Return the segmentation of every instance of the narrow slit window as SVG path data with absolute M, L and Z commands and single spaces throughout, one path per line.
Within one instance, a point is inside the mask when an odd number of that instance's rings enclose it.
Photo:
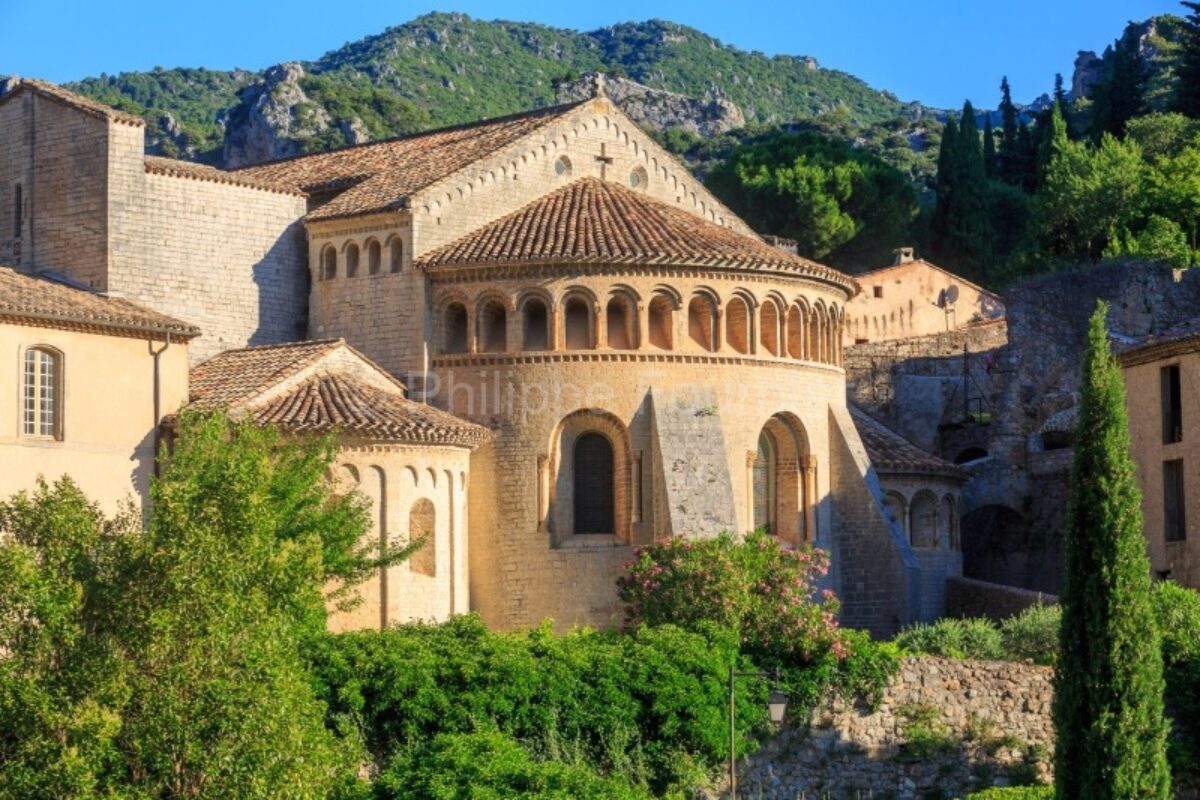
M 1163 463 L 1163 476 L 1165 539 L 1169 542 L 1182 541 L 1186 539 L 1185 496 L 1183 460 L 1171 460 Z
M 1164 444 L 1176 443 L 1182 441 L 1182 411 L 1180 369 L 1180 365 L 1171 365 L 1161 368 L 1160 374 L 1163 435 Z

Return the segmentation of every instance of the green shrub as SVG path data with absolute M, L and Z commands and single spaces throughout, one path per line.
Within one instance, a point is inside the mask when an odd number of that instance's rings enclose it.
M 524 633 L 491 633 L 473 614 L 439 625 L 411 624 L 384 631 L 329 636 L 314 658 L 317 677 L 334 716 L 353 720 L 363 728 L 368 745 L 380 761 L 421 749 L 439 735 L 500 732 L 522 743 L 537 759 L 590 765 L 600 772 L 658 792 L 693 781 L 698 774 L 714 769 L 728 758 L 728 669 L 737 656 L 736 636 L 711 626 L 699 626 L 705 633 L 687 632 L 675 627 L 641 628 L 629 633 L 579 631 L 556 637 L 548 626 Z M 739 752 L 765 722 L 766 684 L 748 679 L 739 685 L 737 712 Z
M 902 721 L 902 734 L 905 740 L 901 745 L 896 760 L 909 763 L 923 761 L 952 752 L 960 746 L 960 742 L 951 735 L 939 708 L 928 704 L 906 704 L 897 709 L 896 714 Z
M 1163 582 L 1155 585 L 1152 595 L 1152 602 L 1157 623 L 1161 634 L 1168 710 L 1173 718 L 1172 735 L 1169 741 L 1169 754 L 1173 773 L 1179 775 L 1194 775 L 1200 771 L 1200 593 L 1171 582 Z
M 967 800 L 1055 800 L 1055 789 L 1051 786 L 1024 786 L 1020 787 L 992 788 L 970 794 Z
M 376 783 L 375 796 L 377 800 L 455 800 L 468 797 L 474 800 L 506 800 L 517 797 L 533 800 L 560 800 L 564 798 L 594 798 L 598 800 L 649 800 L 651 795 L 619 779 L 601 777 L 585 766 L 537 761 L 513 739 L 497 733 L 447 734 L 436 736 L 428 746 L 402 754 L 391 761 Z
M 991 621 L 984 619 L 943 619 L 931 624 L 918 624 L 905 629 L 896 637 L 895 642 L 901 648 L 912 653 L 957 658 L 966 658 L 986 660 L 995 660 L 1003 658 L 1004 652 L 1000 631 Z
M 797 666 L 818 660 L 831 653 L 840 658 L 846 653 L 836 618 L 839 606 L 832 592 L 818 589 L 819 579 L 828 572 L 828 553 L 814 548 L 784 549 L 773 537 L 757 531 L 739 541 L 726 532 L 715 538 L 695 540 L 676 537 L 639 549 L 626 574 L 618 582 L 620 598 L 626 605 L 627 626 L 671 624 L 690 629 L 699 624 L 716 623 L 740 632 L 744 650 L 763 665 Z
M 1039 604 L 1028 608 L 1019 614 L 1004 621 L 1000 626 L 1000 630 L 1005 658 L 1012 660 L 1030 660 L 1039 665 L 1053 665 L 1057 657 L 1059 629 L 1061 620 L 1061 609 L 1056 605 L 1047 605 Z

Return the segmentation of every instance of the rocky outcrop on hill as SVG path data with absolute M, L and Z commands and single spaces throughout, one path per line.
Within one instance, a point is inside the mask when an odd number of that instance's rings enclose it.
M 577 80 L 560 84 L 557 89 L 557 103 L 575 102 L 594 95 L 599 81 L 608 96 L 639 125 L 659 130 L 679 128 L 707 138 L 745 125 L 744 115 L 735 104 L 723 97 L 699 99 L 676 93 L 655 89 L 623 77 L 602 76 L 597 73 L 587 73 Z
M 239 93 L 240 103 L 228 117 L 222 162 L 226 168 L 234 168 L 304 153 L 304 142 L 330 129 L 332 119 L 323 107 L 309 100 L 299 82 L 306 73 L 299 63 L 285 63 L 270 68 L 264 72 L 262 81 L 246 87 Z

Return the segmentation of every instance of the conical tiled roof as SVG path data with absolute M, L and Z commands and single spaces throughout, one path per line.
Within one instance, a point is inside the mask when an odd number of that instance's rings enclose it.
M 586 177 L 577 180 L 511 213 L 417 259 L 416 265 L 429 269 L 532 262 L 602 264 L 627 263 L 778 270 L 806 274 L 839 284 L 853 293 L 854 282 L 845 274 L 772 246 L 755 237 L 743 235 L 617 183 Z

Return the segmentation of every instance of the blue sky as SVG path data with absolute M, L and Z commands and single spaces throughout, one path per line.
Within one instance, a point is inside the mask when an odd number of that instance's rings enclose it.
M 604 3 L 453 0 L 445 2 L 292 0 L 288 3 L 253 0 L 206 0 L 202 3 L 150 0 L 0 0 L 0 74 L 19 74 L 61 82 L 106 72 L 185 66 L 261 68 L 285 60 L 312 59 L 343 44 L 430 11 L 460 11 L 482 19 L 510 19 L 587 30 L 623 21 L 663 18 L 690 25 L 746 50 L 815 56 L 823 66 L 851 72 L 876 87 L 938 107 L 959 106 L 967 96 L 980 106 L 994 107 L 1000 76 L 1007 73 L 1019 102 L 1050 89 L 1055 71 L 1069 77 L 1077 49 L 1101 49 L 1118 35 L 1127 21 L 1181 9 L 1175 0 L 1010 0 L 1001 4 L 975 0 L 928 0 L 922 3 L 870 0 L 737 0 L 713 4 L 702 0 L 608 0 Z

